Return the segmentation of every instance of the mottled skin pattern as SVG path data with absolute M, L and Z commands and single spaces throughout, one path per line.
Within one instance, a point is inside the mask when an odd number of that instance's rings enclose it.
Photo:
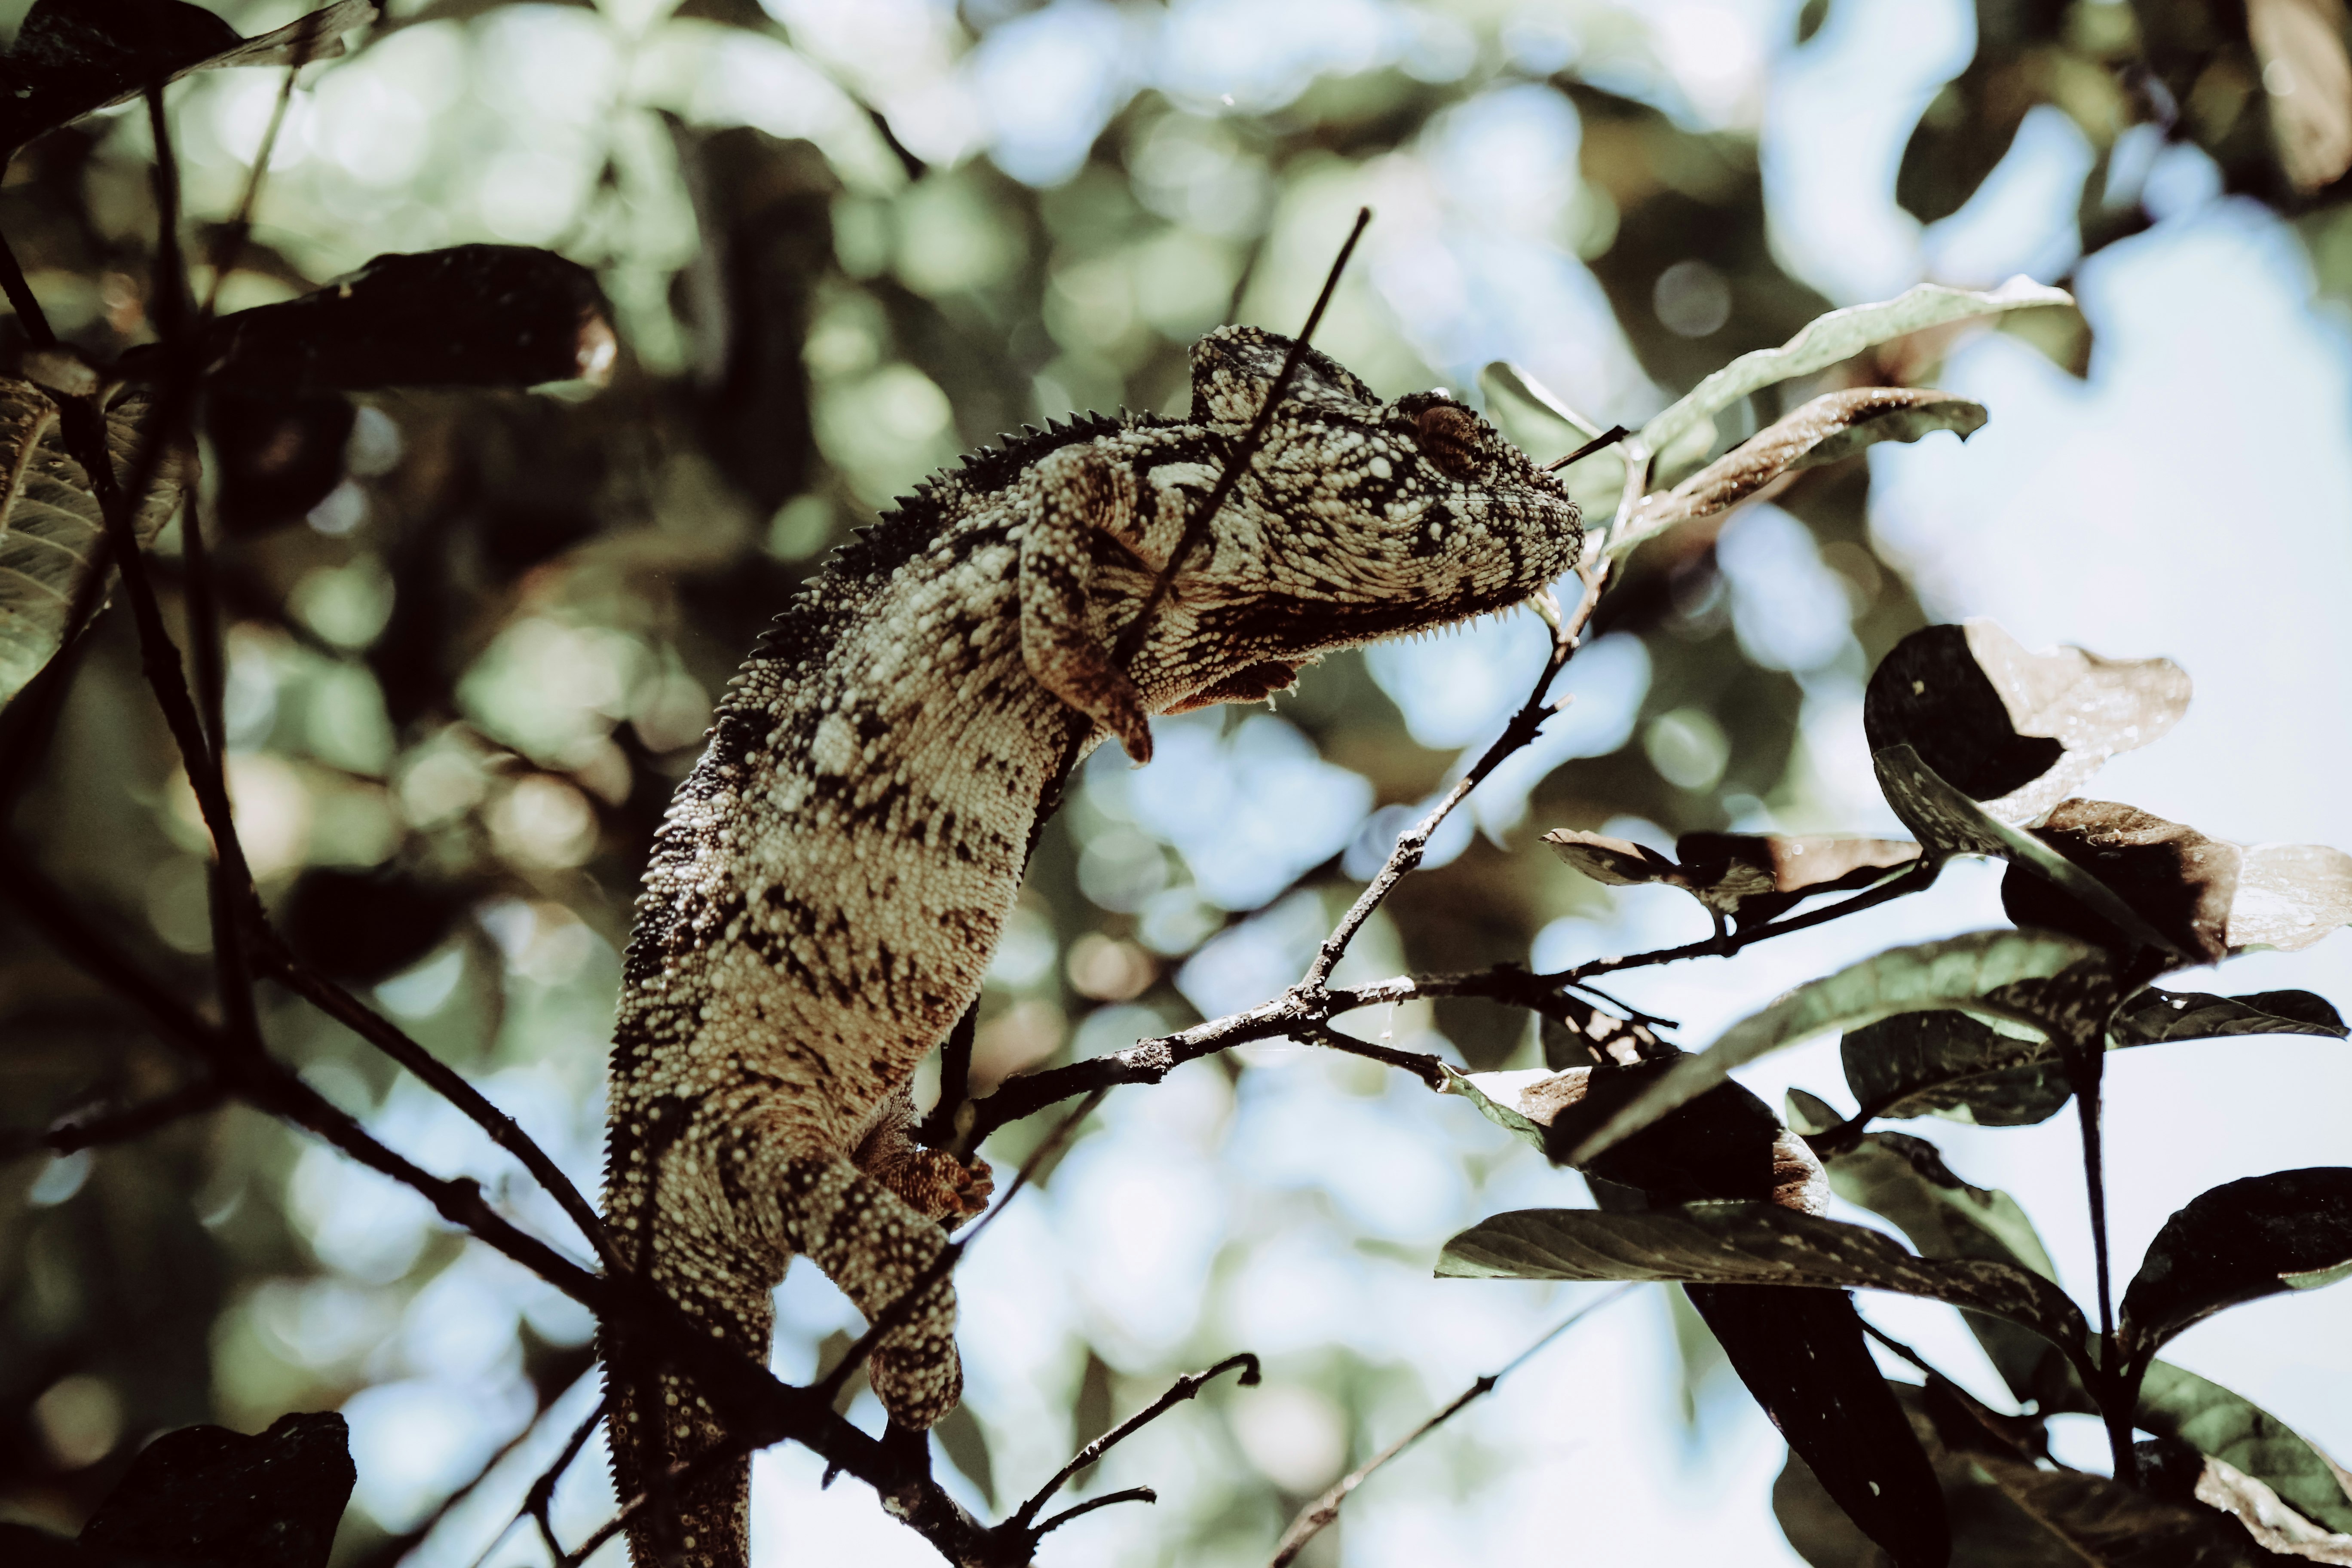
M 1128 672 L 1108 657 L 1273 382 L 1288 340 L 1236 327 L 1195 346 L 1191 417 L 1091 416 L 965 460 L 830 561 L 756 647 L 721 705 L 707 752 L 675 797 L 654 853 L 626 963 L 612 1067 L 606 1213 L 620 1249 L 718 1337 L 764 1362 L 772 1327 L 771 1295 L 794 1253 L 807 1253 L 870 1318 L 893 1300 L 946 1242 L 942 1225 L 982 1206 L 989 1177 L 908 1139 L 910 1076 L 972 1000 L 1019 886 L 1031 825 L 1079 711 L 1145 762 L 1148 714 L 1265 697 L 1321 653 L 1510 606 L 1571 568 L 1582 542 L 1576 510 L 1561 485 L 1442 393 L 1384 403 L 1321 353 L 1307 353 L 1252 466 L 1177 577 Z M 634 1373 L 657 1348 L 612 1345 L 613 1453 L 619 1495 L 635 1495 L 650 1465 L 692 1459 L 719 1431 L 690 1381 L 660 1373 L 660 1409 L 647 1410 Z M 873 1386 L 895 1421 L 928 1427 L 960 1397 L 952 1286 L 942 1281 L 872 1360 Z M 678 1497 L 680 1561 L 719 1568 L 744 1562 L 748 1465 L 735 1462 Z M 650 1526 L 632 1536 L 638 1563 L 656 1561 Z

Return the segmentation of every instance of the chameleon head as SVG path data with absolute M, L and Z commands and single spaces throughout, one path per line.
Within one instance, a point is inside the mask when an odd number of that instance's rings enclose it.
M 1165 651 L 1205 679 L 1174 698 L 1171 710 L 1257 697 L 1287 685 L 1295 668 L 1326 651 L 1440 626 L 1517 604 L 1575 567 L 1583 542 L 1578 509 L 1559 479 L 1538 468 L 1472 410 L 1438 391 L 1383 401 L 1342 365 L 1308 348 L 1288 384 L 1247 478 L 1212 521 L 1209 537 L 1176 577 Z M 1291 340 L 1248 327 L 1224 327 L 1202 339 L 1192 352 L 1193 420 L 1236 435 L 1257 412 L 1292 347 Z

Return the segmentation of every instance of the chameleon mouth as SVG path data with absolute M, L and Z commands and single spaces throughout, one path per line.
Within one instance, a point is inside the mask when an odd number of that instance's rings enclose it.
M 1296 684 L 1299 664 L 1277 660 L 1267 660 L 1255 664 L 1174 704 L 1166 711 L 1178 714 L 1218 703 L 1262 701 L 1275 692 L 1288 690 Z

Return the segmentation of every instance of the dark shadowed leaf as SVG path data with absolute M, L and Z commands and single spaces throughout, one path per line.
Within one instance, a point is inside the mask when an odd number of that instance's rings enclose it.
M 1841 1048 L 1850 1090 L 1867 1117 L 1905 1119 L 1931 1114 L 1989 1127 L 2028 1125 L 2048 1120 L 2072 1097 L 2057 1046 L 2041 1034 L 2009 1033 L 1968 1012 L 1946 1010 L 1898 1015 L 1847 1033 Z M 2285 991 L 2231 998 L 2148 988 L 2126 1000 L 2110 1022 L 2109 1049 L 2238 1035 L 2294 1034 L 2345 1037 L 2347 1031 L 2329 1004 L 2310 993 Z
M 2198 993 L 2172 993 L 2150 987 L 2128 999 L 2111 1022 L 2111 1037 L 2116 1047 L 2248 1035 L 2307 1035 L 2345 1038 L 2350 1033 L 2331 1004 L 2312 993 L 2290 990 L 2252 994 L 2231 997 Z
M 1916 286 L 1891 300 L 1846 308 L 1818 317 L 1780 347 L 1746 353 L 1706 378 L 1689 394 L 1650 420 L 1639 434 L 1645 449 L 1657 453 L 1718 412 L 1774 383 L 1813 374 L 1871 347 L 1930 326 L 2032 306 L 2073 303 L 2069 294 L 2018 277 L 1991 291 L 1969 291 L 1926 283 Z
M 1852 1300 L 1843 1291 L 1776 1289 L 1749 1286 L 1690 1285 L 1686 1292 L 1745 1384 L 1841 1510 L 1902 1568 L 1944 1568 L 1950 1556 L 1950 1532 L 1936 1473 L 1868 1349 Z
M 1894 1223 L 1924 1258 L 1979 1259 L 2015 1265 L 2054 1280 L 2055 1270 L 2028 1216 L 2007 1193 L 1976 1188 L 1952 1173 L 1930 1142 L 1900 1133 L 1871 1134 L 1827 1161 L 1830 1184 L 1838 1195 Z M 2002 1319 L 1969 1312 L 1965 1320 L 2017 1398 L 2046 1402 L 2067 1386 L 2070 1370 L 2062 1353 L 2039 1336 Z
M 2144 1362 L 2165 1342 L 2203 1319 L 2228 1307 L 2284 1290 L 2319 1288 L 2352 1276 L 2352 1167 L 2313 1167 L 2241 1180 L 2209 1190 L 2172 1215 L 2150 1245 L 2139 1272 L 2125 1293 L 2120 1329 L 2130 1361 Z
M 1988 416 L 1982 405 L 1931 388 L 1862 387 L 1829 394 L 1811 400 L 1667 491 L 1649 495 L 1639 503 L 1628 526 L 1612 531 L 1609 552 L 1619 555 L 1662 530 L 1727 510 L 1753 495 L 1782 474 L 1841 460 L 1881 441 L 1910 442 L 1938 430 L 1951 430 L 1964 439 L 1983 425 Z
M 586 268 L 548 251 L 523 247 L 468 245 L 431 252 L 378 257 L 343 282 L 299 299 L 226 315 L 211 325 L 205 344 L 213 379 L 226 384 L 310 392 L 431 385 L 526 386 L 576 379 L 600 384 L 610 375 L 617 343 L 600 289 Z
M 2175 951 L 2206 963 L 2217 962 L 2227 952 L 2226 930 L 2239 881 L 2242 854 L 2237 847 L 2211 840 L 2191 829 L 2117 803 L 2070 799 L 2059 803 L 2032 835 L 2103 884 L 2162 935 Z M 2132 942 L 2085 910 L 2045 878 L 2013 865 L 2003 885 L 2004 910 L 2019 923 L 2066 931 L 2113 950 L 2126 951 Z
M 23 1523 L 0 1522 L 0 1563 L 6 1563 L 13 1568 L 102 1568 L 104 1560 L 68 1539 Z
M 2045 1121 L 2072 1097 L 2056 1048 L 2046 1037 L 2021 1037 L 1956 1009 L 1899 1015 L 1847 1033 L 1841 1047 L 1849 1086 L 1863 1111 L 1871 1116 L 1904 1119 L 1932 1114 L 1989 1126 L 2031 1125 Z
M 1813 1568 L 1883 1568 L 1892 1561 L 1859 1530 L 1793 1449 L 1770 1494 L 1775 1517 L 1790 1546 Z
M 2250 1568 L 2267 1560 L 2256 1543 L 2230 1520 L 2199 1505 L 2169 1501 L 2092 1472 L 2041 1469 L 2028 1460 L 1979 1453 L 1967 1456 L 1974 1470 L 2090 1568 Z
M 1874 764 L 1888 805 L 1934 853 L 1992 855 L 2028 868 L 2056 885 L 2113 928 L 2142 945 L 2172 951 L 2171 942 L 2128 906 L 2114 891 L 2032 835 L 1997 818 L 1931 769 L 1908 744 L 1895 744 L 1874 752 Z
M 1784 1096 L 1783 1120 L 1793 1131 L 1808 1135 L 1824 1132 L 1846 1120 L 1826 1100 L 1801 1088 L 1791 1087 Z
M 1559 1209 L 1518 1211 L 1494 1216 L 1449 1240 L 1437 1265 L 1439 1277 L 1608 1280 L 1623 1279 L 1885 1289 L 1972 1307 L 2021 1323 L 2061 1345 L 2082 1348 L 2087 1330 L 2079 1308 L 2050 1280 L 2015 1265 L 1971 1259 L 1923 1259 L 1875 1231 L 1765 1204 L 1711 1203 L 1633 1214 Z
M 1912 747 L 1924 765 L 1997 820 L 2017 827 L 2038 822 L 2060 801 L 2074 794 L 2113 755 L 2147 745 L 2165 733 L 2186 710 L 2191 693 L 2188 676 L 2168 659 L 2112 660 L 2071 647 L 2030 653 L 1990 620 L 1971 619 L 1958 626 L 1928 626 L 1906 637 L 1878 664 L 1865 690 L 1864 730 L 1874 753 L 1899 744 Z
M 135 98 L 152 81 L 171 81 L 198 70 L 331 58 L 344 53 L 342 36 L 374 16 L 372 0 L 344 0 L 251 40 L 244 38 L 210 11 L 176 0 L 39 0 L 26 15 L 13 48 L 0 58 L 0 156 L 9 155 L 36 137 L 89 113 Z
M 1676 841 L 1677 861 L 1641 845 L 1592 833 L 1556 830 L 1543 838 L 1565 862 L 1606 885 L 1620 886 L 1654 882 L 1683 888 L 1712 910 L 1732 917 L 1742 928 L 1771 920 L 1811 895 L 1864 887 L 1919 858 L 1919 845 L 1906 841 L 1819 836 L 1802 837 L 1693 833 Z
M 325 1564 L 355 1478 L 343 1416 L 331 1413 L 282 1415 L 266 1433 L 248 1436 L 219 1426 L 198 1426 L 166 1433 L 142 1450 L 120 1485 L 85 1526 L 81 1544 L 118 1558 L 187 1564 L 195 1568 L 320 1568 Z
M 1574 1152 L 1572 1163 L 1586 1164 L 1608 1147 L 1724 1080 L 1732 1069 L 1771 1051 L 1833 1028 L 1848 1028 L 1897 1013 L 1951 1006 L 1963 1001 L 2003 1010 L 1986 997 L 2016 982 L 2047 978 L 2097 958 L 2095 950 L 2069 937 L 2036 931 L 1989 931 L 1889 951 L 1801 987 L 1734 1026 L 1705 1052 L 1682 1058 L 1656 1084 L 1615 1115 Z
M 30 383 L 0 377 L 0 455 L 7 465 L 0 487 L 0 704 L 5 704 L 49 661 L 62 643 L 66 620 L 88 574 L 105 527 L 96 500 L 88 489 L 83 469 L 61 449 L 58 405 Z M 142 392 L 121 395 L 107 414 L 107 435 L 118 478 L 126 482 L 149 404 Z M 141 542 L 151 542 L 177 508 L 182 489 L 176 465 L 165 464 L 136 521 Z
M 1738 1083 L 1726 1083 L 1684 1106 L 1613 1148 L 1590 1168 L 1590 1173 L 1645 1193 L 1654 1202 L 1682 1203 L 1713 1199 L 1759 1199 L 1815 1215 L 1826 1209 L 1829 1188 L 1821 1163 L 1802 1139 L 1780 1125 L 1759 1098 Z M 1534 1130 L 1548 1155 L 1559 1161 L 1588 1133 L 1672 1068 L 1674 1058 L 1628 1064 L 1571 1068 L 1556 1074 L 1517 1072 L 1475 1075 L 1465 1080 Z

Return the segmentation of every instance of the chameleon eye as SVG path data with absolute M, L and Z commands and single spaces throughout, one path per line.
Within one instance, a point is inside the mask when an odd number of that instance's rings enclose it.
M 1478 423 L 1475 416 L 1455 404 L 1437 403 L 1423 410 L 1415 420 L 1415 433 L 1423 454 L 1441 470 L 1458 480 L 1474 478 L 1482 466 L 1477 449 Z

